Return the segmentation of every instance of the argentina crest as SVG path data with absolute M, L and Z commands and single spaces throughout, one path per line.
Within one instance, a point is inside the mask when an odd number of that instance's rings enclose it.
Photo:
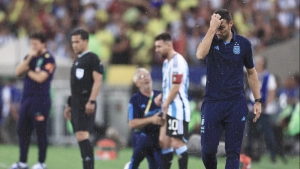
M 233 48 L 233 53 L 236 54 L 240 54 L 240 46 L 235 45 Z

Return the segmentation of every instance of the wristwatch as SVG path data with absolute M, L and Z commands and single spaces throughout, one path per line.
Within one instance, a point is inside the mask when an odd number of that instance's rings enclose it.
M 89 100 L 89 103 L 94 104 L 96 104 L 96 101 L 94 100 Z
M 255 103 L 256 102 L 262 103 L 262 98 L 257 98 L 259 99 L 255 99 Z

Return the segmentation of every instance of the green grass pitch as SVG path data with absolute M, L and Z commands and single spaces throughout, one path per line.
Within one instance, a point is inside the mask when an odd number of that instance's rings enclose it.
M 48 150 L 46 163 L 48 169 L 82 169 L 82 167 L 79 149 L 78 147 L 49 146 Z M 288 157 L 288 164 L 283 164 L 279 158 L 276 163 L 272 164 L 269 159 L 268 156 L 264 156 L 260 163 L 252 163 L 252 169 L 299 169 L 299 162 L 300 164 L 299 156 Z M 132 149 L 128 148 L 121 150 L 118 154 L 118 158 L 115 160 L 103 161 L 105 160 L 95 160 L 95 169 L 123 169 L 124 165 L 129 161 L 131 157 Z M 0 145 L 0 169 L 9 169 L 10 165 L 18 160 L 18 147 L 14 145 Z M 204 169 L 204 167 L 201 158 L 194 157 L 190 156 L 188 165 L 190 169 Z M 36 163 L 37 159 L 37 146 L 31 146 L 29 150 L 28 163 L 31 166 Z M 218 169 L 224 169 L 225 165 L 225 158 L 220 157 L 218 160 Z M 148 169 L 147 164 L 145 159 L 140 165 L 140 169 Z M 174 156 L 174 161 L 172 165 L 172 169 L 177 169 L 178 167 L 176 156 Z

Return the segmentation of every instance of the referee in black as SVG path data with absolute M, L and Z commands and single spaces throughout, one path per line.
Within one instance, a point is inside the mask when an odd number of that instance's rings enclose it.
M 73 63 L 71 70 L 71 95 L 68 100 L 68 104 L 65 109 L 64 115 L 67 120 L 71 120 L 72 125 L 79 145 L 83 162 L 83 169 L 94 169 L 94 159 L 93 146 L 90 141 L 89 138 L 90 131 L 93 129 L 95 116 L 96 104 L 96 98 L 100 90 L 102 82 L 102 76 L 104 69 L 102 63 L 96 54 L 89 51 L 88 46 L 89 35 L 88 32 L 82 29 L 76 29 L 71 36 L 71 41 L 73 50 L 78 56 Z

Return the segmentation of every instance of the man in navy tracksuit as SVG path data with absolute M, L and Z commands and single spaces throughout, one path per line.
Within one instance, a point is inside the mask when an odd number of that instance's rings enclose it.
M 45 161 L 48 142 L 47 137 L 47 121 L 50 111 L 51 106 L 50 91 L 50 85 L 55 69 L 55 61 L 53 55 L 47 50 L 46 45 L 46 41 L 47 39 L 45 33 L 35 33 L 30 36 L 30 46 L 31 48 L 29 53 L 20 64 L 16 67 L 16 75 L 19 76 L 25 74 L 24 80 L 23 95 L 20 108 L 18 124 L 18 133 L 19 139 L 20 155 L 19 162 L 12 165 L 11 169 L 28 169 L 27 163 L 27 158 L 31 135 L 32 131 L 35 130 L 37 137 L 38 149 L 39 147 L 38 163 L 33 166 L 33 169 L 45 169 L 46 167 Z
M 148 161 L 149 169 L 161 169 L 161 149 L 159 145 L 159 134 L 160 126 L 165 122 L 162 118 L 159 113 L 161 110 L 159 101 L 161 96 L 159 91 L 152 90 L 152 80 L 150 75 L 148 71 L 143 68 L 139 68 L 135 73 L 134 77 L 134 81 L 135 85 L 139 88 L 139 92 L 135 93 L 131 98 L 128 107 L 128 113 L 129 125 L 133 132 L 132 137 L 133 153 L 129 167 L 129 169 L 137 169 L 141 161 L 146 157 Z
M 254 122 L 259 118 L 261 111 L 261 102 L 258 77 L 254 67 L 251 44 L 246 38 L 236 34 L 232 28 L 233 22 L 231 15 L 226 9 L 221 9 L 214 12 L 211 17 L 210 26 L 204 38 L 198 47 L 196 55 L 198 59 L 206 59 L 207 69 L 207 74 L 206 91 L 204 101 L 202 105 L 201 138 L 202 161 L 207 169 L 217 169 L 217 164 L 216 155 L 219 142 L 223 130 L 225 130 L 225 135 L 226 165 L 225 169 L 239 169 L 239 158 L 245 123 L 248 112 L 244 90 L 243 75 L 243 68 L 246 67 L 248 81 L 253 93 L 255 99 L 254 110 L 255 115 Z

